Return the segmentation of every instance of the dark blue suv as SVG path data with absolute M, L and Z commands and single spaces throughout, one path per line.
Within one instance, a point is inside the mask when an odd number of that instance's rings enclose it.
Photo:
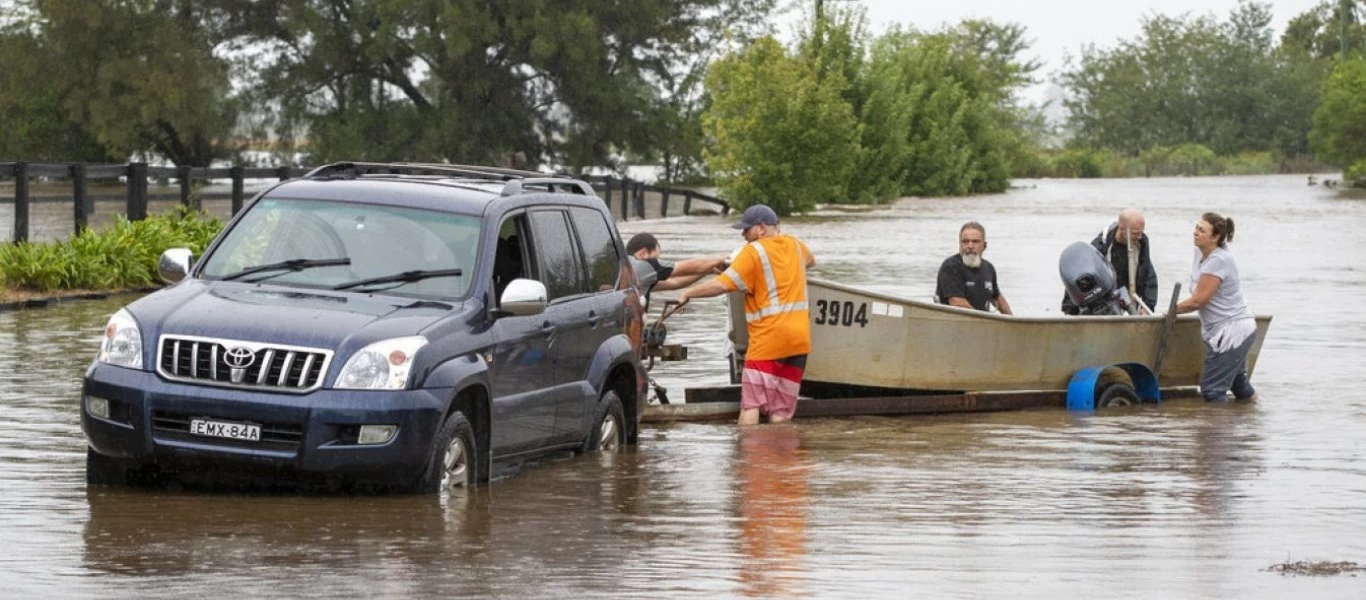
M 87 480 L 97 484 L 121 484 L 144 474 L 186 476 L 240 472 L 292 482 L 316 478 L 429 492 L 486 481 L 496 463 L 552 452 L 615 449 L 636 442 L 647 379 L 640 362 L 642 310 L 635 274 L 605 203 L 581 180 L 504 169 L 428 164 L 339 163 L 318 168 L 303 178 L 280 183 L 256 196 L 196 260 L 183 248 L 165 252 L 159 270 L 174 285 L 131 303 L 111 317 L 97 358 L 85 375 L 81 418 L 88 443 Z

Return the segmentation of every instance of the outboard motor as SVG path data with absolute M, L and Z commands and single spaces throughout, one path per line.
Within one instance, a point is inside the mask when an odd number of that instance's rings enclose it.
M 1079 315 L 1110 315 L 1137 314 L 1136 308 L 1132 306 L 1126 288 L 1118 286 L 1113 268 L 1101 253 L 1088 243 L 1076 242 L 1064 249 L 1060 259 L 1059 272 L 1069 298 L 1079 309 Z

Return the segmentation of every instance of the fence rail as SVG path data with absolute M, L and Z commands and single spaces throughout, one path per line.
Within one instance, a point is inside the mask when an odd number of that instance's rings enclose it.
M 149 193 L 148 179 L 177 180 L 180 204 L 194 210 L 203 210 L 202 197 L 194 193 L 193 184 L 197 181 L 231 180 L 230 216 L 241 210 L 246 199 L 246 180 L 286 180 L 307 174 L 308 169 L 286 167 L 272 168 L 253 168 L 238 166 L 220 168 L 151 166 L 146 163 L 106 164 L 24 162 L 0 162 L 0 181 L 14 179 L 12 242 L 28 241 L 30 235 L 30 208 L 34 203 L 71 202 L 75 234 L 87 227 L 90 215 L 95 212 L 95 199 L 89 192 L 89 181 L 118 179 L 124 182 L 125 213 L 130 220 L 143 220 L 148 216 Z M 651 218 L 647 213 L 647 204 L 659 203 L 659 217 L 669 217 L 672 200 L 681 199 L 681 214 L 690 215 L 696 202 L 706 203 L 722 214 L 729 214 L 729 206 L 723 199 L 689 189 L 650 185 L 628 179 L 596 176 L 579 177 L 591 184 L 614 214 L 621 220 Z M 71 181 L 72 197 L 53 200 L 35 199 L 30 195 L 30 178 Z

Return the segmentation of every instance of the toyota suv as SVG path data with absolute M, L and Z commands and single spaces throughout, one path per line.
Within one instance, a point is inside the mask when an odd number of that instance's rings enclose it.
M 485 482 L 497 464 L 552 452 L 608 450 L 635 443 L 648 382 L 640 362 L 642 309 L 635 275 L 608 209 L 588 184 L 574 179 L 506 169 L 428 164 L 337 163 L 321 167 L 301 178 L 280 183 L 258 194 L 198 258 L 185 249 L 166 250 L 158 269 L 171 286 L 132 302 L 112 316 L 84 381 L 80 420 L 88 442 L 87 481 L 114 485 L 141 476 L 202 476 L 240 473 L 292 482 L 320 479 L 430 492 Z

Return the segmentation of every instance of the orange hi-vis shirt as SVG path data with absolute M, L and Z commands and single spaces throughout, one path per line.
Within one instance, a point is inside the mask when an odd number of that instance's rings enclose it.
M 810 353 L 811 344 L 805 264 L 811 253 L 808 247 L 796 237 L 784 234 L 758 240 L 745 245 L 726 271 L 716 278 L 729 291 L 745 292 L 745 309 L 749 341 L 746 360 L 773 360 Z

